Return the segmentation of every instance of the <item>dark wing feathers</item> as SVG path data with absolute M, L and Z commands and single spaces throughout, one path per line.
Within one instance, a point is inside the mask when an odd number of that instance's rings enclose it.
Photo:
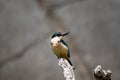
M 70 59 L 70 51 L 68 49 L 68 56 Z
M 68 47 L 67 43 L 63 40 L 61 38 L 61 42 Z M 68 56 L 70 59 L 70 52 L 68 48 Z

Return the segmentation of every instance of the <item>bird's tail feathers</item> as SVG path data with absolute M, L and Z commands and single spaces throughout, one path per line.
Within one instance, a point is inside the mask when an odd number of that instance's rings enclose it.
M 68 59 L 66 60 L 71 64 L 69 65 L 73 66 L 72 62 Z
M 75 68 L 70 60 L 71 59 L 67 59 L 67 60 L 69 63 L 73 68 L 75 71 Z

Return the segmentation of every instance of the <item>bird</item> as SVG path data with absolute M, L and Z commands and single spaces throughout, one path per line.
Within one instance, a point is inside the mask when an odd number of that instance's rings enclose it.
M 63 39 L 63 37 L 69 34 L 69 32 L 63 32 L 65 33 L 58 32 L 57 32 L 53 33 L 53 35 L 51 37 L 51 48 L 53 52 L 57 57 L 58 59 L 63 58 L 67 60 L 71 66 L 73 66 L 72 62 L 70 60 L 70 51 L 68 45 Z

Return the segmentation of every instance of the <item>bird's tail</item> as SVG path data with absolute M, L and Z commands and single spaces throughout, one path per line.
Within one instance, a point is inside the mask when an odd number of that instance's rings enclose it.
M 71 64 L 69 65 L 73 66 L 72 61 L 71 63 L 70 59 L 67 59 L 67 61 Z
M 74 71 L 75 69 L 75 68 L 70 60 L 71 59 L 67 59 L 67 60 L 69 63 L 73 68 Z

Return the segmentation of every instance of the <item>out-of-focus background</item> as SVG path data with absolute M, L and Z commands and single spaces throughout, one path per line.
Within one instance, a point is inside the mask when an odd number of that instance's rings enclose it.
M 58 65 L 58 61 L 56 57 L 52 52 L 50 48 L 50 38 L 53 33 L 59 31 L 64 32 L 69 30 L 70 34 L 64 38 L 67 42 L 69 46 L 71 53 L 71 60 L 73 64 L 74 64 L 76 68 L 75 72 L 76 80 L 94 80 L 92 73 L 93 69 L 98 65 L 102 65 L 106 69 L 111 69 L 113 73 L 112 74 L 112 80 L 120 80 L 120 0 L 0 0 L 0 80 L 57 80 L 65 80 L 63 75 L 62 70 Z

